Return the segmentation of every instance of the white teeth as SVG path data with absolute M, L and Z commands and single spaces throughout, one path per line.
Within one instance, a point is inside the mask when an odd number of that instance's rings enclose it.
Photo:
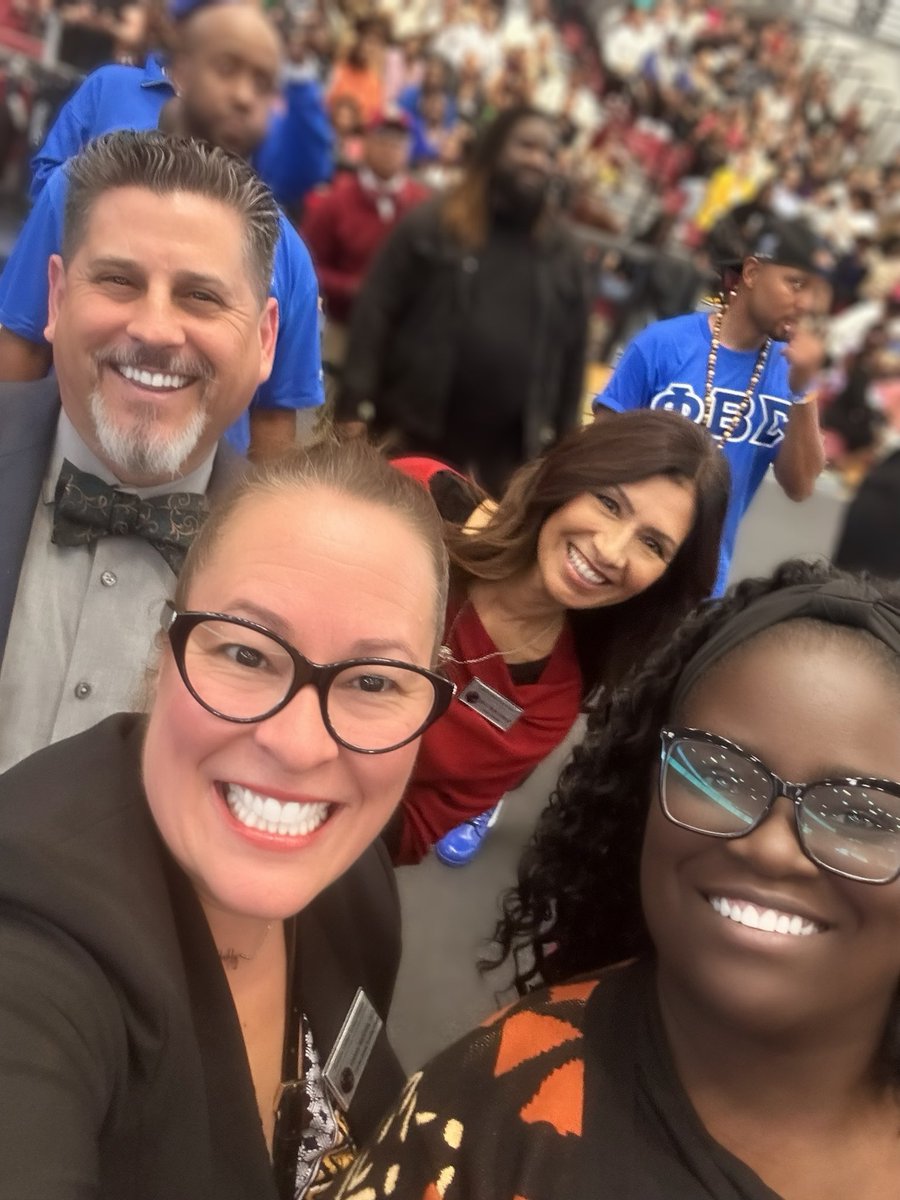
M 115 367 L 121 375 L 130 381 L 138 383 L 142 386 L 157 389 L 175 389 L 184 387 L 190 381 L 188 377 L 179 375 L 154 372 L 123 365 Z
M 281 836 L 296 837 L 310 834 L 320 827 L 328 817 L 331 807 L 328 803 L 301 804 L 297 802 L 282 803 L 275 799 L 258 793 L 239 785 L 228 784 L 223 788 L 230 813 L 242 824 L 251 829 L 259 829 Z
M 569 562 L 579 577 L 592 586 L 600 586 L 608 583 L 607 579 L 596 571 L 576 547 L 570 544 L 567 548 L 567 556 Z
M 763 931 L 792 936 L 808 936 L 822 931 L 822 927 L 816 923 L 800 916 L 769 908 L 760 908 L 751 903 L 728 900 L 722 897 L 712 896 L 708 902 L 718 914 L 746 927 Z

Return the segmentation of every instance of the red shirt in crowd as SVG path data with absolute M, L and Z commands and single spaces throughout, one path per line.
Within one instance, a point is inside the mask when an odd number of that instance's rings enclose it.
M 339 175 L 328 189 L 310 198 L 301 232 L 314 261 L 326 312 L 335 321 L 345 324 L 368 267 L 380 245 L 402 216 L 431 193 L 416 181 L 405 178 L 395 183 L 380 184 L 364 171 L 359 175 L 351 174 Z

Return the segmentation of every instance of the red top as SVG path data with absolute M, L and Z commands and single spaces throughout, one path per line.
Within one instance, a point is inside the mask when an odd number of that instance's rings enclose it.
M 446 663 L 445 672 L 458 688 L 448 712 L 423 734 L 416 766 L 402 803 L 403 823 L 395 863 L 413 864 L 426 855 L 431 845 L 456 826 L 494 806 L 510 790 L 514 788 L 566 737 L 580 710 L 583 682 L 569 625 L 565 626 L 537 682 L 517 685 L 470 602 L 451 605 L 447 615 L 445 639 L 455 661 Z M 524 710 L 509 730 L 503 731 L 460 700 L 461 691 L 476 678 Z M 394 465 L 426 486 L 434 475 L 448 470 L 444 463 L 422 458 L 395 459 Z M 463 662 L 488 655 L 493 656 L 476 663 Z
M 431 194 L 424 186 L 408 179 L 399 190 L 390 194 L 382 208 L 384 212 L 391 211 L 389 216 L 381 215 L 375 195 L 363 187 L 355 174 L 339 175 L 329 188 L 310 197 L 301 231 L 310 251 L 316 270 L 327 314 L 342 324 L 348 321 L 351 308 L 370 263 L 381 244 L 403 215 Z

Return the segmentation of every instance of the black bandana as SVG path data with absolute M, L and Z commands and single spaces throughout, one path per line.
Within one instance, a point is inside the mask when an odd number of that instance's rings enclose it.
M 768 628 L 790 619 L 811 618 L 833 624 L 862 629 L 872 634 L 896 653 L 900 655 L 900 609 L 885 601 L 866 599 L 854 594 L 857 585 L 840 579 L 822 583 L 795 585 L 761 597 L 735 616 L 709 638 L 682 670 L 671 708 L 677 710 L 690 690 L 711 666 L 733 649 Z

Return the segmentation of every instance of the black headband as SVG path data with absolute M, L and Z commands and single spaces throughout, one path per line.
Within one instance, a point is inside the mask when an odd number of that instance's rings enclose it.
M 859 585 L 839 579 L 821 584 L 805 584 L 792 586 L 763 596 L 738 613 L 710 637 L 684 667 L 672 703 L 673 712 L 678 709 L 689 691 L 711 666 L 733 649 L 768 628 L 788 620 L 806 617 L 832 624 L 853 627 L 869 632 L 900 656 L 900 609 L 885 601 L 865 599 L 854 593 Z

